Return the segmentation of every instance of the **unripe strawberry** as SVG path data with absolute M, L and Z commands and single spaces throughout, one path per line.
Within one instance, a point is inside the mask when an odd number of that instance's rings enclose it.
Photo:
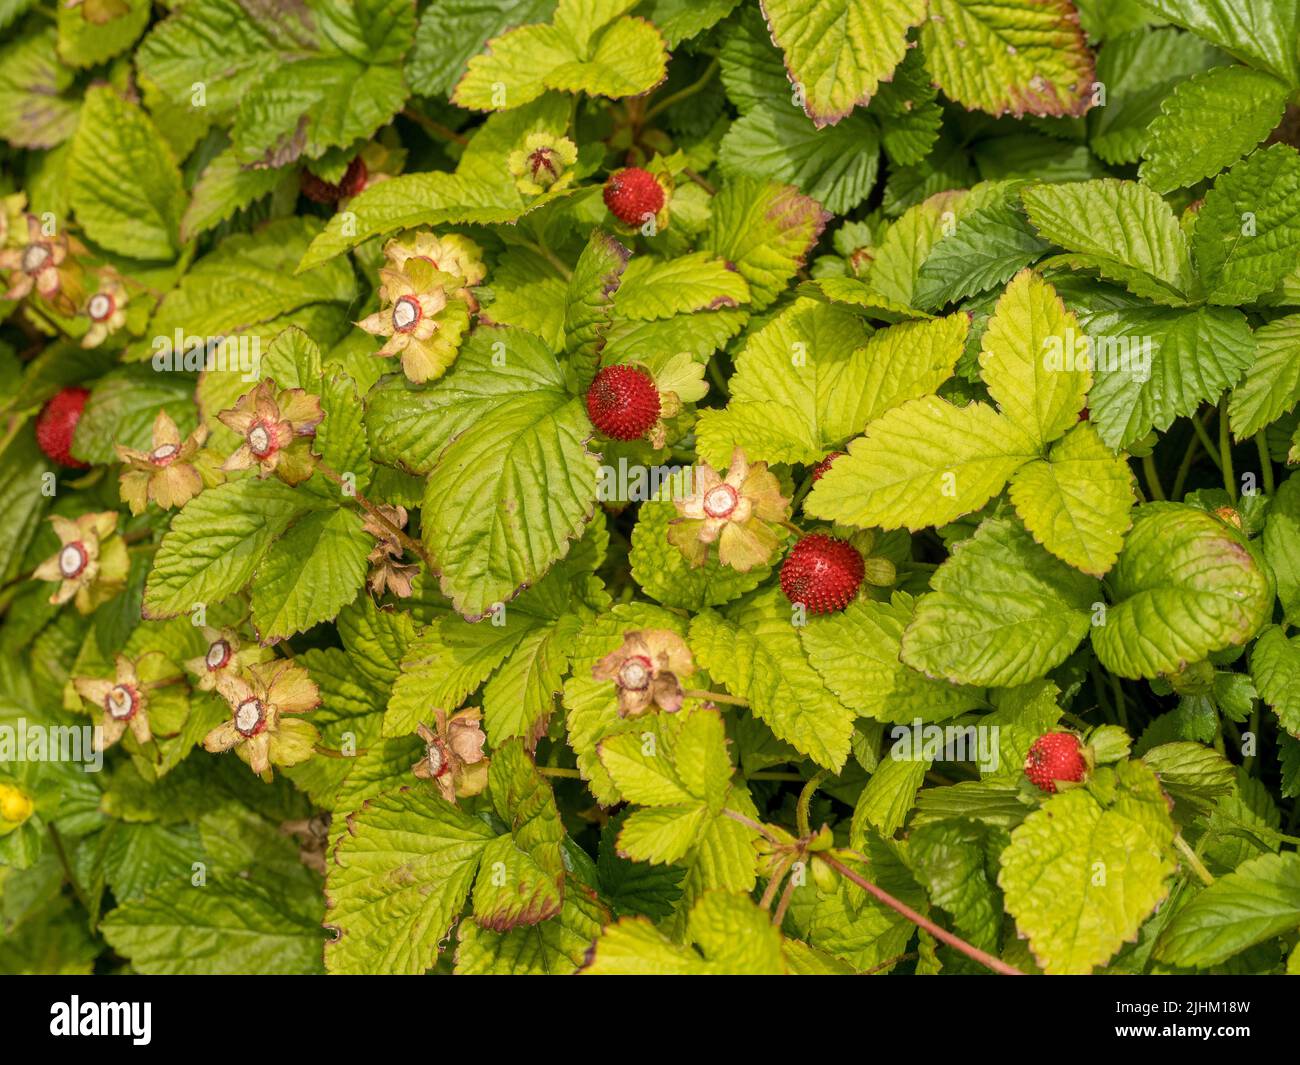
M 314 202 L 328 205 L 355 195 L 364 188 L 368 177 L 367 167 L 359 155 L 350 162 L 342 180 L 336 184 L 326 182 L 304 168 L 300 176 L 300 186 L 302 193 Z
M 1078 783 L 1083 781 L 1088 771 L 1088 762 L 1078 737 L 1071 733 L 1046 733 L 1038 738 L 1030 748 L 1025 761 L 1024 770 L 1027 778 L 1041 790 L 1050 793 L 1056 793 L 1058 782 Z
M 68 387 L 63 389 L 48 402 L 39 414 L 36 424 L 36 437 L 41 450 L 54 461 L 66 467 L 83 469 L 90 465 L 73 457 L 70 448 L 75 430 L 90 393 L 86 388 Z
M 628 225 L 641 225 L 645 220 L 647 215 L 654 216 L 663 208 L 665 196 L 663 188 L 652 174 L 642 168 L 630 167 L 614 173 L 605 183 L 603 195 L 605 204 L 616 218 Z
M 847 541 L 822 534 L 811 534 L 799 540 L 783 564 L 780 575 L 780 584 L 783 592 L 792 603 L 802 603 L 810 613 L 819 614 L 843 610 L 854 598 L 864 578 L 864 562 L 859 552 Z
M 661 407 L 659 392 L 651 375 L 638 367 L 620 364 L 606 367 L 599 371 L 588 390 L 586 400 L 589 417 L 599 431 L 612 439 L 626 441 L 638 439 L 647 433 L 659 418 Z

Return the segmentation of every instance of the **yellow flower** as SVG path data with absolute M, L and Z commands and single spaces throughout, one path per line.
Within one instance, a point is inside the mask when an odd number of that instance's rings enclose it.
M 113 680 L 85 678 L 76 678 L 73 685 L 79 695 L 102 712 L 101 727 L 95 735 L 95 750 L 102 750 L 116 743 L 128 728 L 140 746 L 149 743 L 152 738 L 147 709 L 147 695 L 138 677 L 135 665 L 120 653 L 115 660 L 115 676 Z
M 237 675 L 246 667 L 262 659 L 263 651 L 255 646 L 243 648 L 237 635 L 231 630 L 206 627 L 201 630 L 208 645 L 204 655 L 183 661 L 184 668 L 196 677 L 196 685 L 200 690 L 209 691 L 216 689 L 219 680 L 224 676 Z
M 119 476 L 121 497 L 135 515 L 142 514 L 151 500 L 164 510 L 182 506 L 203 488 L 202 478 L 191 460 L 207 437 L 207 428 L 201 424 L 182 442 L 177 426 L 165 410 L 159 409 L 152 429 L 152 448 L 146 452 L 117 445 L 116 450 L 125 467 Z
M 32 799 L 15 785 L 0 783 L 0 837 L 14 830 L 31 817 L 35 807 Z
M 569 169 L 577 160 L 578 151 L 573 141 L 566 137 L 557 137 L 545 132 L 528 134 L 522 149 L 512 152 L 508 159 L 508 166 L 518 189 L 526 195 L 537 196 L 552 188 L 561 189 L 571 184 L 575 177 L 575 172 Z
M 677 713 L 681 708 L 685 697 L 680 677 L 694 672 L 695 668 L 691 651 L 682 638 L 670 630 L 644 630 L 625 633 L 623 644 L 596 664 L 591 671 L 596 680 L 613 680 L 618 690 L 618 704 L 620 716 L 637 716 L 656 706 L 669 713 Z
M 485 737 L 480 724 L 482 711 L 477 708 L 465 708 L 449 718 L 443 710 L 434 710 L 436 730 L 421 723 L 416 730 L 426 747 L 425 755 L 411 769 L 418 778 L 432 781 L 445 799 L 453 803 L 457 797 L 467 797 L 481 793 L 487 785 L 489 760 L 482 751 Z
M 291 766 L 310 759 L 318 738 L 317 729 L 309 722 L 286 716 L 310 712 L 321 703 L 319 691 L 305 669 L 283 659 L 250 666 L 245 677 L 223 672 L 215 686 L 232 709 L 232 717 L 208 733 L 203 742 L 205 749 L 215 753 L 233 749 L 255 772 L 270 780 L 272 765 Z
M 245 442 L 228 457 L 221 469 L 229 472 L 257 466 L 261 477 L 265 478 L 273 472 L 288 484 L 295 485 L 310 478 L 314 467 L 310 440 L 323 417 L 319 398 L 301 389 L 277 390 L 274 381 L 267 379 L 238 400 L 234 408 L 221 412 L 218 416 L 222 423 L 243 437 Z
M 124 587 L 129 569 L 129 558 L 125 544 L 120 537 L 113 535 L 119 518 L 116 511 L 83 514 L 74 521 L 58 515 L 51 516 L 50 520 L 61 543 L 60 550 L 37 567 L 32 575 L 35 579 L 59 582 L 59 586 L 49 601 L 58 606 L 75 598 L 77 609 L 82 613 L 89 613 Z
M 729 469 L 724 479 L 707 463 L 694 467 L 693 492 L 689 497 L 675 501 L 679 516 L 670 523 L 667 540 L 678 548 L 693 566 L 704 565 L 712 543 L 718 543 L 718 556 L 721 563 L 743 572 L 770 561 L 779 544 L 777 528 L 786 518 L 790 501 L 781 494 L 779 482 L 764 463 L 749 464 L 742 450 L 734 448 Z
M 470 306 L 464 299 L 447 296 L 447 285 L 456 283 L 456 278 L 440 272 L 421 258 L 413 256 L 407 259 L 404 269 L 381 268 L 381 296 L 388 304 L 356 324 L 370 334 L 387 337 L 385 344 L 375 353 L 377 357 L 400 355 L 404 374 L 414 383 L 422 383 L 441 376 L 454 361 L 470 322 Z
M 117 275 L 111 269 L 105 269 L 100 276 L 99 288 L 86 300 L 83 310 L 92 323 L 82 340 L 82 347 L 89 348 L 97 347 L 112 333 L 120 329 L 127 322 L 126 310 L 129 300 L 127 292 Z

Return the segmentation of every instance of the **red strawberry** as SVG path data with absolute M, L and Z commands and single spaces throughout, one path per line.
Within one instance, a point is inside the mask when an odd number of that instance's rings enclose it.
M 338 184 L 325 182 L 305 168 L 301 171 L 300 186 L 302 193 L 315 203 L 332 204 L 343 198 L 351 197 L 363 189 L 368 178 L 368 173 L 365 163 L 358 155 L 349 164 L 344 176 Z
M 73 457 L 70 452 L 74 432 L 90 393 L 86 388 L 68 387 L 63 389 L 48 402 L 39 414 L 36 424 L 36 437 L 41 450 L 50 458 L 63 466 L 81 469 L 88 468 L 88 464 Z
M 822 460 L 815 465 L 812 471 L 812 481 L 815 483 L 830 469 L 834 461 L 843 455 L 843 452 L 834 451 L 829 454 Z
M 858 551 L 847 541 L 821 534 L 813 534 L 800 538 L 781 567 L 780 578 L 781 589 L 792 603 L 802 603 L 810 613 L 819 614 L 843 610 L 854 598 L 864 578 L 864 562 Z
M 1057 792 L 1057 781 L 1082 782 L 1088 771 L 1088 764 L 1078 737 L 1070 733 L 1046 733 L 1038 738 L 1030 748 L 1025 761 L 1024 770 L 1027 778 L 1041 790 L 1050 793 Z
M 628 365 L 611 365 L 599 371 L 588 390 L 586 400 L 589 417 L 598 430 L 612 439 L 628 441 L 640 438 L 656 423 L 660 413 L 660 395 L 651 375 L 643 369 Z
M 603 195 L 604 201 L 609 210 L 621 221 L 629 225 L 641 225 L 648 215 L 655 216 L 664 206 L 664 190 L 655 177 L 645 170 L 637 167 L 630 167 L 614 173 L 605 183 Z

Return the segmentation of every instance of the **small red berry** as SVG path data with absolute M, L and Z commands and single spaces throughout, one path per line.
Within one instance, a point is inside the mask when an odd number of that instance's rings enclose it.
M 797 542 L 782 566 L 780 576 L 781 589 L 791 602 L 803 604 L 809 612 L 816 614 L 830 613 L 842 610 L 853 600 L 864 578 L 865 564 L 858 551 L 847 541 L 821 534 L 813 534 L 804 537 Z
M 365 162 L 358 156 L 353 158 L 340 182 L 336 184 L 325 182 L 305 168 L 301 171 L 300 186 L 302 193 L 315 203 L 332 204 L 355 195 L 364 188 L 368 177 L 368 173 Z
M 1027 778 L 1041 790 L 1050 793 L 1056 793 L 1058 781 L 1081 782 L 1089 769 L 1078 737 L 1070 733 L 1046 733 L 1038 738 L 1030 748 L 1025 761 L 1024 770 Z
M 586 400 L 589 417 L 598 430 L 610 438 L 625 441 L 635 440 L 646 434 L 660 417 L 660 395 L 651 375 L 644 370 L 633 366 L 619 364 L 603 368 L 596 376 L 588 390 Z
M 638 167 L 630 167 L 614 173 L 606 182 L 603 193 L 604 202 L 610 211 L 621 221 L 629 225 L 641 225 L 648 216 L 657 215 L 664 205 L 664 189 L 651 173 Z
M 86 388 L 68 387 L 63 389 L 48 402 L 39 414 L 36 424 L 36 437 L 41 450 L 51 459 L 66 467 L 83 469 L 90 465 L 73 457 L 70 448 L 75 430 L 90 393 Z
M 822 460 L 815 465 L 812 471 L 812 481 L 815 483 L 830 469 L 834 461 L 843 455 L 843 452 L 834 451 L 829 454 Z

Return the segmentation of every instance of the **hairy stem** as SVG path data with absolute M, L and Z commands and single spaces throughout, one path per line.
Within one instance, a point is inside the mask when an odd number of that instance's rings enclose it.
M 416 123 L 436 138 L 450 141 L 463 146 L 469 144 L 469 138 L 417 111 L 412 108 L 406 108 L 401 112 L 403 116 Z
M 1162 487 L 1154 459 L 1154 452 L 1149 452 L 1142 460 L 1142 465 L 1145 481 L 1152 499 L 1163 501 L 1167 498 Z
M 726 694 L 703 690 L 683 690 L 684 697 L 746 707 L 750 705 L 747 699 Z
M 931 935 L 993 971 L 1002 975 L 1025 975 L 1023 972 L 954 935 L 872 883 L 829 854 L 821 854 L 821 858 L 841 875 Z
M 1206 868 L 1196 853 L 1187 843 L 1180 833 L 1174 836 L 1174 844 L 1191 869 L 1205 885 L 1209 886 L 1215 882 L 1215 878 Z
M 812 834 L 809 824 L 809 807 L 813 796 L 829 771 L 822 768 L 809 779 L 800 793 L 796 806 L 796 823 L 799 836 L 804 839 Z
M 1220 408 L 1219 421 L 1219 445 L 1220 465 L 1222 473 L 1224 486 L 1232 503 L 1236 504 L 1238 500 L 1237 487 L 1234 475 L 1229 424 L 1227 413 L 1227 395 L 1226 392 Z
M 689 85 L 667 96 L 661 98 L 645 112 L 642 118 L 642 123 L 647 122 L 673 105 L 691 97 L 703 90 L 712 79 L 720 67 L 720 60 L 715 56 L 711 60 L 705 70 L 697 80 Z
M 1260 458 L 1262 482 L 1265 493 L 1270 496 L 1274 493 L 1275 487 L 1274 475 L 1272 462 L 1267 443 L 1265 431 L 1261 430 L 1254 438 Z

